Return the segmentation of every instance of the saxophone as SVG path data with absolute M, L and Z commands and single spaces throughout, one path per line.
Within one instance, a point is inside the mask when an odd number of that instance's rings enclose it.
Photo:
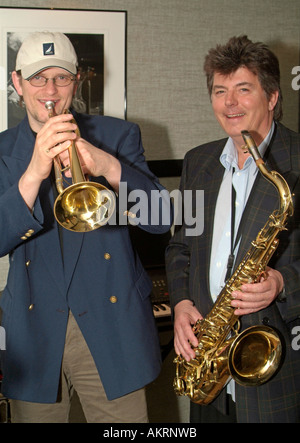
M 220 293 L 212 309 L 205 318 L 197 321 L 194 326 L 193 330 L 198 340 L 198 346 L 194 348 L 196 357 L 188 362 L 181 356 L 175 357 L 176 373 L 174 380 L 174 389 L 177 395 L 184 395 L 189 397 L 194 403 L 206 405 L 212 402 L 219 394 L 231 377 L 238 383 L 245 386 L 258 386 L 269 380 L 277 370 L 281 359 L 282 351 L 281 339 L 275 330 L 267 326 L 253 326 L 239 333 L 240 324 L 237 317 L 234 313 L 235 308 L 231 306 L 232 292 L 239 289 L 243 283 L 258 282 L 266 273 L 266 267 L 278 245 L 278 234 L 285 229 L 287 218 L 293 214 L 293 206 L 291 192 L 284 178 L 275 171 L 269 171 L 260 155 L 253 139 L 248 131 L 241 131 L 247 149 L 255 160 L 256 164 L 263 176 L 275 186 L 280 198 L 279 209 L 274 211 L 269 217 L 265 225 L 252 243 L 246 255 Z

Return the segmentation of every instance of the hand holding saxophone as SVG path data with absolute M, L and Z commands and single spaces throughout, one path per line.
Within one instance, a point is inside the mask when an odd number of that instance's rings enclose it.
M 183 300 L 177 304 L 174 309 L 175 320 L 174 321 L 174 345 L 175 351 L 177 355 L 182 355 L 188 362 L 195 357 L 195 353 L 192 347 L 198 347 L 198 340 L 195 335 L 193 331 L 192 327 L 198 320 L 203 318 L 197 309 L 193 304 L 191 300 Z
M 284 285 L 283 278 L 280 272 L 274 269 L 267 267 L 266 271 L 267 271 L 266 277 L 262 277 L 258 283 L 243 284 L 240 291 L 235 291 L 231 294 L 233 299 L 231 303 L 232 306 L 237 308 L 234 313 L 236 315 L 244 315 L 256 312 L 269 306 L 283 289 Z

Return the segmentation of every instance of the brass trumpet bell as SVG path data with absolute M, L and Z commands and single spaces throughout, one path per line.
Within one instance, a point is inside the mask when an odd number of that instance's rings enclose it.
M 71 185 L 58 195 L 54 205 L 54 214 L 57 221 L 63 228 L 77 232 L 86 232 L 94 230 L 106 224 L 110 217 L 114 206 L 114 200 L 110 191 L 100 184 L 93 182 L 84 182 Z

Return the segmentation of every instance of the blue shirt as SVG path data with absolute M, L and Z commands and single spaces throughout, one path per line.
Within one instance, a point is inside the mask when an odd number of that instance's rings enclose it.
M 257 174 L 259 171 L 251 155 L 246 160 L 241 170 L 238 166 L 238 155 L 232 139 L 229 137 L 220 157 L 220 161 L 224 167 L 224 173 L 217 200 L 214 218 L 214 225 L 210 267 L 210 291 L 214 302 L 223 288 L 227 267 L 227 262 L 231 247 L 231 206 L 232 184 L 236 192 L 235 215 L 235 225 L 234 234 L 236 236 L 242 216 L 245 207 Z M 259 152 L 263 156 L 272 137 L 274 129 L 274 122 L 268 134 L 258 148 Z M 239 245 L 238 243 L 234 252 L 236 256 Z
M 209 277 L 211 298 L 215 301 L 223 288 L 227 267 L 228 258 L 231 248 L 231 209 L 232 185 L 236 191 L 234 241 L 238 230 L 239 224 L 258 171 L 258 169 L 252 156 L 248 157 L 245 162 L 241 170 L 238 166 L 238 155 L 232 139 L 230 137 L 227 141 L 220 157 L 220 161 L 224 167 L 224 173 L 218 196 L 215 210 L 213 235 Z M 263 156 L 272 137 L 274 129 L 274 122 L 268 134 L 258 148 L 261 156 Z M 235 401 L 235 385 L 232 379 L 227 386 L 227 391 Z M 236 257 L 240 242 L 240 238 L 233 253 Z

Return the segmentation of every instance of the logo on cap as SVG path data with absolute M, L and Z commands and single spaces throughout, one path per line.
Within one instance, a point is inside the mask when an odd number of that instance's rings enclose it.
M 54 47 L 54 43 L 44 43 L 43 46 L 43 53 L 45 56 L 50 55 L 54 55 L 55 53 Z

